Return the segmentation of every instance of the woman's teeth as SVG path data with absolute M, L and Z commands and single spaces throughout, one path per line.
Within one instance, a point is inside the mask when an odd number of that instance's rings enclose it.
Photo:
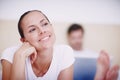
M 42 37 L 41 41 L 44 41 L 48 39 L 50 37 L 48 36 L 43 38 Z

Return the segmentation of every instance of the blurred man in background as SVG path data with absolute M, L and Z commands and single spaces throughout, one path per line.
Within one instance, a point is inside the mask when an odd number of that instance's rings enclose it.
M 117 65 L 115 65 L 111 67 L 108 65 L 110 65 L 110 61 L 108 53 L 104 52 L 106 51 L 101 51 L 99 56 L 97 60 L 97 68 L 95 76 L 95 80 L 117 80 L 118 76 L 119 66 Z M 92 56 L 96 55 L 95 52 L 91 51 L 92 50 L 84 49 L 83 47 L 84 37 L 84 33 L 85 33 L 84 29 L 81 25 L 77 24 L 73 24 L 68 28 L 67 35 L 69 45 L 73 48 L 75 56 L 76 55 L 81 54 L 94 55 Z
M 92 54 L 96 52 L 90 51 L 92 50 L 84 49 L 83 47 L 84 37 L 84 33 L 85 33 L 84 29 L 81 25 L 77 24 L 72 24 L 69 28 L 67 32 L 69 45 L 73 48 L 75 54 L 78 54 L 83 53 L 81 54 L 86 53 L 91 53 Z

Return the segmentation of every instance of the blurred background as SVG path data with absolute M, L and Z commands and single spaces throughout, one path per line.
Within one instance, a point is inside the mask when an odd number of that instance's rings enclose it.
M 0 0 L 0 52 L 1 54 L 3 50 L 9 47 L 16 45 L 21 44 L 20 39 L 20 37 L 17 28 L 17 24 L 20 17 L 23 13 L 29 10 L 33 10 L 35 9 L 40 10 L 44 13 L 46 14 L 46 15 L 50 20 L 52 24 L 53 25 L 57 40 L 56 39 L 56 44 L 69 44 L 67 43 L 66 34 L 67 28 L 73 23 L 77 23 L 82 25 L 84 27 L 85 31 L 85 36 L 84 47 L 92 50 L 98 52 L 101 50 L 106 50 L 111 55 L 114 57 L 113 63 L 115 64 L 119 64 L 120 66 L 120 0 L 58 0 L 60 1 L 56 0 Z

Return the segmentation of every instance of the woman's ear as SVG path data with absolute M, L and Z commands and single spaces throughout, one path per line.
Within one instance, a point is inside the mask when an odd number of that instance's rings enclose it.
M 25 38 L 20 38 L 21 43 L 22 42 L 25 42 L 26 41 Z

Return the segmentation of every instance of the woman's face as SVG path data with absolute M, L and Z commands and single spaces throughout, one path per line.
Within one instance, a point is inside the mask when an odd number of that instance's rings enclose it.
M 33 12 L 31 12 L 24 17 L 21 23 L 22 28 L 24 35 L 24 41 L 26 41 L 30 43 L 30 44 L 36 48 L 36 50 L 41 50 L 45 49 L 50 48 L 52 47 L 55 41 L 55 36 L 52 26 L 43 14 L 39 12 L 35 11 Z

